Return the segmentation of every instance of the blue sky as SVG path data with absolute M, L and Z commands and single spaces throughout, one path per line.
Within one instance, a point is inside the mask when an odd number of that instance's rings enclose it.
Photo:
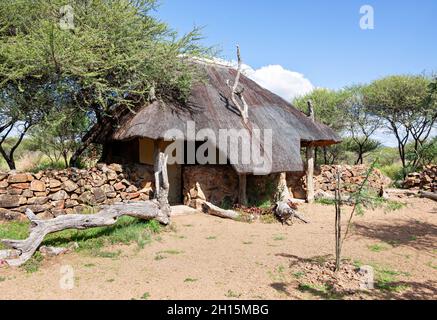
M 339 89 L 352 84 L 365 83 L 392 74 L 430 73 L 437 72 L 437 0 L 381 0 L 377 1 L 357 0 L 233 0 L 161 0 L 161 5 L 155 15 L 181 33 L 189 32 L 194 26 L 202 26 L 205 38 L 202 42 L 208 46 L 215 46 L 221 50 L 221 58 L 228 60 L 235 60 L 235 45 L 240 44 L 244 61 L 247 66 L 247 75 L 260 84 L 290 101 L 295 97 L 306 93 L 317 87 Z M 360 29 L 360 8 L 365 5 L 371 5 L 374 11 L 374 30 L 364 30 Z M 377 139 L 389 146 L 397 146 L 396 141 L 392 135 L 382 129 L 375 134 Z
M 337 89 L 350 84 L 366 82 L 389 74 L 400 73 L 419 73 L 425 71 L 437 71 L 437 0 L 383 0 L 377 1 L 335 0 L 331 1 L 311 0 L 262 0 L 161 0 L 161 5 L 156 14 L 161 19 L 169 23 L 173 28 L 182 33 L 188 32 L 193 26 L 205 26 L 203 32 L 206 38 L 202 41 L 207 45 L 215 45 L 222 50 L 221 55 L 227 59 L 235 59 L 235 44 L 240 43 L 245 63 L 256 69 L 269 65 L 280 65 L 285 69 L 300 73 L 315 86 Z M 375 17 L 375 30 L 361 30 L 359 26 L 361 5 L 370 4 L 374 9 Z

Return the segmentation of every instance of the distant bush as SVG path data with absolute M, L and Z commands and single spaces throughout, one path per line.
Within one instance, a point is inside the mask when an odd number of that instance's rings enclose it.
M 399 163 L 393 163 L 391 164 L 382 166 L 378 166 L 380 171 L 386 176 L 390 178 L 396 186 L 398 181 L 402 181 L 403 179 L 403 168 L 401 164 Z

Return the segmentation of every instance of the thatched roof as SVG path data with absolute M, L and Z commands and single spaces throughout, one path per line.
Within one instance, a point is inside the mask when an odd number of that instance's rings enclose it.
M 262 129 L 272 129 L 273 133 L 272 162 L 272 172 L 282 172 L 303 171 L 303 165 L 300 153 L 300 147 L 309 143 L 322 146 L 338 143 L 340 139 L 332 129 L 320 123 L 314 123 L 304 114 L 280 97 L 265 89 L 245 76 L 241 77 L 240 83 L 244 88 L 244 96 L 249 108 L 249 125 L 245 125 L 236 107 L 233 106 L 230 98 L 232 90 L 226 85 L 227 80 L 234 81 L 237 72 L 234 68 L 212 63 L 199 63 L 199 67 L 205 71 L 205 80 L 194 85 L 187 105 L 183 106 L 173 103 L 162 103 L 156 102 L 142 108 L 135 114 L 129 115 L 113 133 L 109 140 L 116 140 L 121 141 L 144 137 L 156 140 L 163 139 L 166 132 L 172 129 L 178 129 L 186 133 L 187 121 L 195 121 L 196 131 L 206 128 L 211 129 L 218 135 L 218 129 L 245 129 L 250 131 L 257 128 Z M 234 169 L 240 173 L 252 173 L 254 168 L 250 165 L 235 164 Z

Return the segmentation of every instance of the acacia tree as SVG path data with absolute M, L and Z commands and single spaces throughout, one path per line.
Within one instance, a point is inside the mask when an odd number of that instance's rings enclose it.
M 34 81 L 33 82 L 25 84 L 19 86 L 11 84 L 0 90 L 0 153 L 5 160 L 11 170 L 15 170 L 16 166 L 15 162 L 14 155 L 29 129 L 41 120 L 47 109 L 47 103 L 48 99 L 46 87 Z M 6 143 L 8 139 L 14 135 L 16 138 L 8 148 Z
M 406 147 L 411 138 L 414 143 L 414 153 L 418 154 L 423 145 L 429 137 L 432 130 L 435 125 L 437 117 L 437 107 L 434 96 L 431 91 L 432 86 L 429 78 L 423 75 L 407 76 L 391 76 L 375 81 L 365 88 L 363 92 L 363 101 L 368 111 L 384 120 L 388 129 L 395 135 L 398 143 L 398 149 L 405 176 L 410 168 L 415 168 L 418 162 L 418 156 L 413 157 L 412 161 L 407 161 L 406 152 Z
M 363 101 L 363 86 L 354 86 L 347 89 L 349 94 L 348 98 L 344 104 L 344 113 L 347 120 L 346 121 L 347 130 L 350 137 L 347 144 L 347 149 L 357 154 L 357 159 L 355 164 L 363 164 L 365 155 L 375 150 L 380 147 L 381 143 L 371 138 L 381 126 L 381 119 L 370 113 L 365 107 Z
M 156 8 L 156 0 L 138 0 L 134 1 L 118 0 L 69 1 L 69 7 L 65 6 L 65 0 L 43 1 L 10 0 L 0 2 L 0 90 L 4 90 L 9 85 L 19 86 L 35 79 L 44 79 L 47 83 L 64 84 L 63 93 L 71 96 L 71 106 L 90 115 L 90 125 L 96 125 L 93 133 L 85 136 L 81 144 L 71 158 L 71 165 L 77 165 L 80 156 L 92 142 L 95 136 L 104 125 L 116 125 L 117 118 L 123 112 L 132 111 L 145 104 L 156 99 L 169 100 L 185 100 L 189 94 L 192 81 L 198 76 L 198 71 L 190 61 L 190 56 L 207 54 L 209 50 L 198 45 L 199 33 L 198 28 L 180 38 L 165 24 L 152 17 L 150 12 Z
M 41 122 L 30 131 L 33 144 L 48 157 L 53 165 L 62 159 L 65 167 L 69 167 L 69 159 L 71 155 L 77 148 L 80 144 L 80 140 L 89 127 L 89 120 L 85 112 L 78 112 L 73 108 L 67 106 L 49 113 L 44 118 Z
M 344 114 L 344 110 L 343 106 L 348 98 L 349 94 L 346 90 L 334 91 L 321 88 L 312 91 L 312 92 L 301 97 L 295 98 L 292 103 L 298 109 L 305 113 L 307 109 L 307 105 L 308 101 L 312 101 L 315 114 L 315 119 L 320 122 L 325 124 L 330 127 L 340 135 L 346 128 L 347 123 Z M 334 146 L 330 147 L 326 147 L 322 148 L 323 161 L 326 165 L 336 160 L 338 155 L 338 146 Z M 317 147 L 316 156 L 320 153 Z

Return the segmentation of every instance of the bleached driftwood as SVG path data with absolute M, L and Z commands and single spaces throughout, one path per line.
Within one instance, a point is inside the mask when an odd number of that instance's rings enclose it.
M 157 199 L 143 202 L 137 202 L 121 203 L 108 206 L 102 206 L 99 213 L 91 215 L 76 214 L 59 216 L 53 219 L 47 220 L 40 220 L 31 210 L 27 209 L 26 214 L 27 218 L 31 221 L 30 234 L 28 238 L 24 240 L 12 240 L 6 239 L 0 241 L 13 250 L 0 250 L 0 254 L 9 266 L 20 266 L 30 259 L 48 234 L 68 229 L 76 229 L 80 230 L 90 228 L 114 225 L 120 216 L 129 216 L 145 220 L 156 220 L 165 225 L 170 224 L 170 216 L 171 208 L 168 202 L 167 196 L 169 187 L 167 173 L 167 157 L 162 153 L 159 154 L 157 176 L 160 182 L 160 188 L 157 194 Z
M 231 89 L 231 99 L 234 104 L 238 109 L 245 123 L 248 121 L 248 106 L 243 96 L 244 88 L 240 86 L 239 85 L 242 69 L 242 61 L 241 57 L 240 48 L 241 47 L 237 46 L 237 53 L 238 65 L 237 74 L 234 82 L 232 86 L 229 80 L 227 82 L 228 87 Z M 239 98 L 242 104 L 242 106 L 240 103 L 237 98 Z
M 286 202 L 277 202 L 274 208 L 274 212 L 276 216 L 280 221 L 283 224 L 288 224 L 288 221 L 293 219 L 295 217 L 304 222 L 305 223 L 309 223 L 309 221 L 299 214 L 295 209 L 291 208 L 289 204 Z
M 432 200 L 437 201 L 437 193 L 431 192 L 420 191 L 419 194 L 420 197 L 423 198 L 427 198 Z
M 210 203 L 206 201 L 202 203 L 202 212 L 211 215 L 223 218 L 235 220 L 239 220 L 240 216 L 236 211 L 223 209 Z

